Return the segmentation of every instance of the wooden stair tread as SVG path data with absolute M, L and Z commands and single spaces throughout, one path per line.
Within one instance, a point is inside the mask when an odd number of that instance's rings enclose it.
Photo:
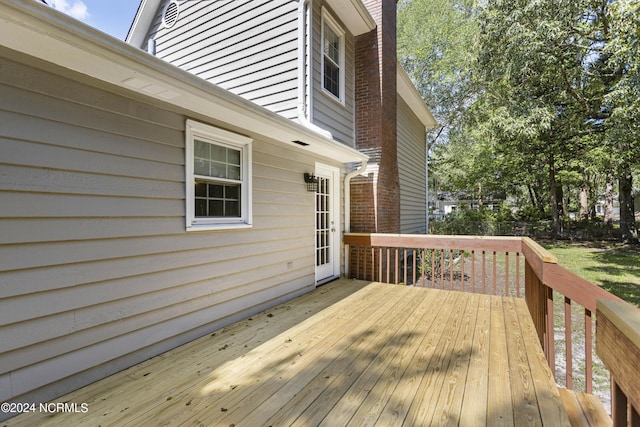
M 598 397 L 594 395 L 580 392 L 559 387 L 560 396 L 570 421 L 572 427 L 586 426 L 595 427 L 604 426 L 612 426 L 612 421 Z

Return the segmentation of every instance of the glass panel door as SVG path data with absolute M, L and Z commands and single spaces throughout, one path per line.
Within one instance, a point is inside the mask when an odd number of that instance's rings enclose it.
M 339 265 L 340 261 L 339 246 L 339 203 L 339 169 L 317 164 L 315 174 L 318 181 L 318 187 L 315 197 L 315 228 L 316 240 L 315 244 L 316 284 L 339 276 Z

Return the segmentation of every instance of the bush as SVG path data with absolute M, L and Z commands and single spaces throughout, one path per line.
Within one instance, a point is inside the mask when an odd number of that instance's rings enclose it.
M 475 209 L 464 208 L 447 215 L 441 219 L 431 222 L 431 234 L 462 235 L 506 235 L 513 234 L 515 226 L 514 218 L 510 210 L 503 205 L 499 211 L 491 211 L 487 208 Z

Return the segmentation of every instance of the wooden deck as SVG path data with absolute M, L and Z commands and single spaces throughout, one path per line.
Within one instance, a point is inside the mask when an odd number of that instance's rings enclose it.
M 415 426 L 438 425 L 481 426 L 570 425 L 546 362 L 524 300 L 519 299 L 346 280 L 341 280 L 321 287 L 313 292 L 242 321 L 65 396 L 57 401 L 88 405 L 87 413 L 23 414 L 4 423 L 9 426 L 30 425 L 152 426 L 161 425 L 226 426 L 298 426 L 395 425 Z

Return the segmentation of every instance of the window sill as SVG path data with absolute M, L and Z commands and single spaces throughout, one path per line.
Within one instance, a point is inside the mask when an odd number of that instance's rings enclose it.
M 340 99 L 323 87 L 322 86 L 321 91 L 321 92 L 328 98 L 337 104 L 346 109 L 346 105 L 344 99 Z
M 187 232 L 211 231 L 222 230 L 245 229 L 250 229 L 254 226 L 252 224 L 242 223 L 225 223 L 220 224 L 202 224 L 187 226 L 186 229 Z

